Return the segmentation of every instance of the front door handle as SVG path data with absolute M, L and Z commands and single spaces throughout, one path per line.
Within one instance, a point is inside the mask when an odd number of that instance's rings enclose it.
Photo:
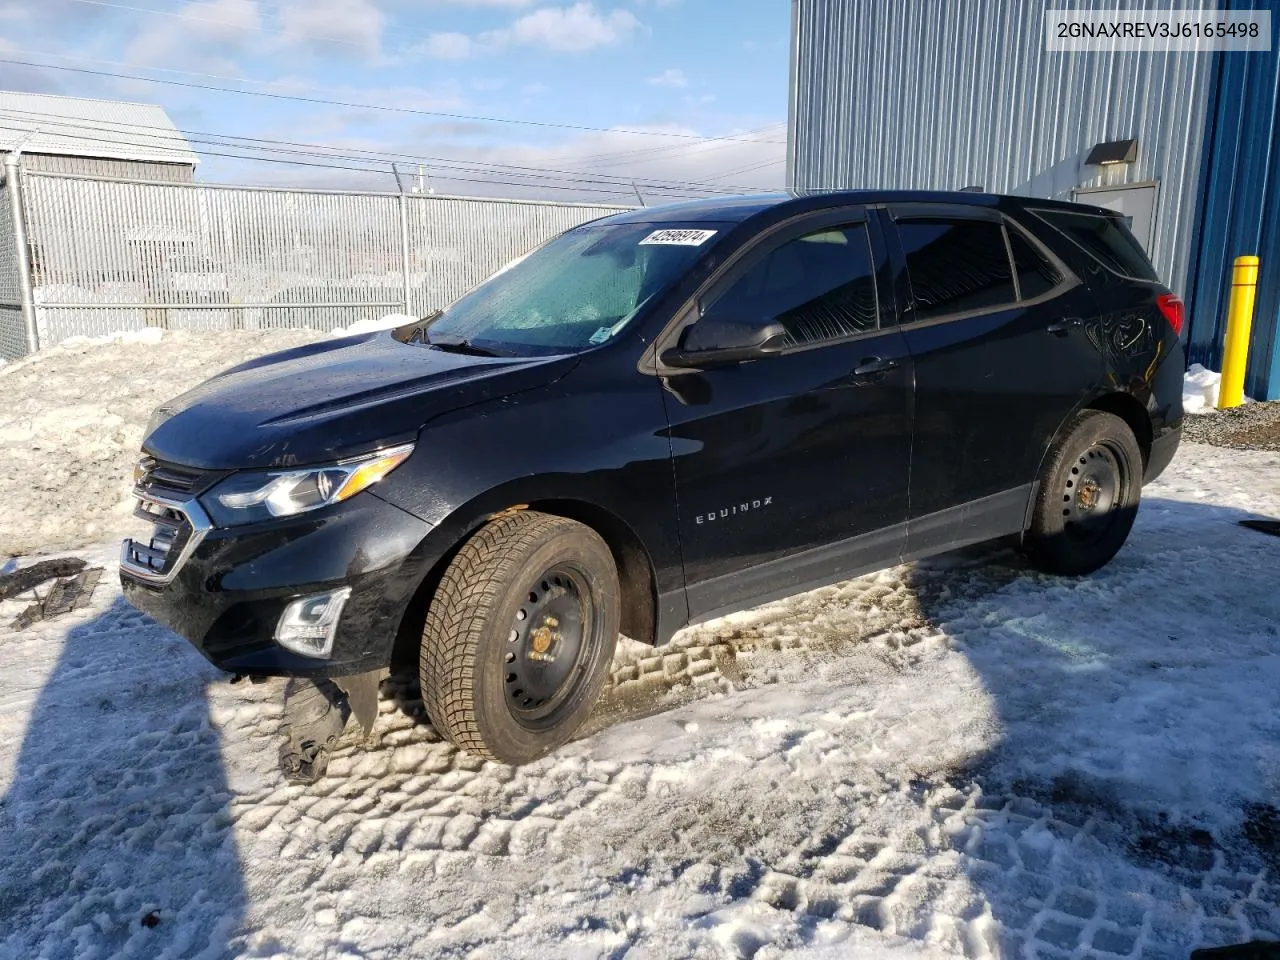
M 1065 319 L 1049 324 L 1046 330 L 1050 333 L 1060 337 L 1064 337 L 1068 335 L 1073 328 L 1077 328 L 1082 325 L 1082 321 L 1077 318 Z
M 877 357 L 865 357 L 853 371 L 853 377 L 868 377 L 895 369 L 899 366 L 899 361 L 894 359 Z

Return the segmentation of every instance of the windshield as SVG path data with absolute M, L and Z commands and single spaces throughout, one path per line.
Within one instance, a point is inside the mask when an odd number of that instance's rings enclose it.
M 688 228 L 629 223 L 576 227 L 503 269 L 457 301 L 430 324 L 426 331 L 430 344 L 473 348 L 503 355 L 536 355 L 572 352 L 600 344 L 617 335 L 647 303 L 670 286 L 713 242 L 720 230 L 716 224 Z

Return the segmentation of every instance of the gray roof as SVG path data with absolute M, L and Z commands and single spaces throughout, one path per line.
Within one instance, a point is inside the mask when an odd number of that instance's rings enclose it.
M 22 146 L 23 152 L 192 165 L 198 164 L 198 157 L 161 107 L 155 105 L 6 91 L 0 91 L 0 152 L 7 152 L 34 131 Z

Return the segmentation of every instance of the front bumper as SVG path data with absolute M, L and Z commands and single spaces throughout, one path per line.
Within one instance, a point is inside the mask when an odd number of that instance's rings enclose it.
M 121 580 L 126 600 L 187 639 L 213 664 L 230 672 L 269 676 L 344 676 L 388 666 L 403 613 L 428 567 L 418 552 L 432 527 L 367 491 L 333 507 L 303 515 L 240 527 L 204 529 L 184 557 L 176 557 L 167 575 L 147 574 L 122 563 Z M 347 585 L 352 591 L 338 624 L 331 655 L 321 660 L 286 650 L 272 639 L 279 616 L 293 599 Z

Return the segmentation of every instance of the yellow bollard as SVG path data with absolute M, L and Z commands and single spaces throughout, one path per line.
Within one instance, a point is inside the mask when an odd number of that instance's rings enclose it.
M 1224 347 L 1223 364 L 1218 399 L 1218 409 L 1226 409 L 1238 406 L 1243 402 L 1243 393 L 1260 260 L 1257 256 L 1246 255 L 1235 257 Z

